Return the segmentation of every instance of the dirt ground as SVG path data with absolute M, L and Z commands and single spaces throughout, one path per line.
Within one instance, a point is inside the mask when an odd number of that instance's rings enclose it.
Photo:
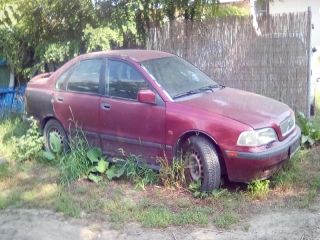
M 65 218 L 60 214 L 47 210 L 11 209 L 0 212 L 0 240 L 34 240 L 38 239 L 45 240 L 94 240 L 98 239 L 105 240 L 119 239 L 124 240 L 134 239 L 149 240 L 149 239 L 160 240 L 168 239 L 177 240 L 181 239 L 186 240 L 192 239 L 199 240 L 222 240 L 233 239 L 237 240 L 248 239 L 270 239 L 311 240 L 320 239 L 320 208 L 314 208 L 311 210 L 302 209 L 296 210 L 285 210 L 269 212 L 265 214 L 255 216 L 231 230 L 226 230 L 222 231 L 210 226 L 204 228 L 190 227 L 184 228 L 176 227 L 172 227 L 164 229 L 145 229 L 136 224 L 129 224 L 118 230 L 114 230 L 108 222 L 102 222 L 98 220 L 90 221 L 86 218 L 78 219 Z

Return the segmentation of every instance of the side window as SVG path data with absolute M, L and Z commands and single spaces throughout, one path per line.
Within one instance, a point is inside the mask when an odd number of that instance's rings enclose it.
M 142 75 L 133 67 L 125 62 L 113 60 L 108 60 L 108 63 L 106 71 L 106 92 L 108 96 L 120 97 L 130 99 L 137 99 L 137 94 L 139 90 L 144 89 L 148 89 L 148 86 Z
M 59 77 L 56 81 L 56 89 L 60 89 L 59 90 L 63 89 L 64 82 L 65 82 L 68 75 L 69 75 L 70 71 L 72 71 L 73 67 L 72 67 L 66 71 L 61 75 Z
M 100 72 L 102 64 L 102 60 L 100 59 L 88 59 L 90 60 L 86 60 L 82 61 L 76 66 L 69 79 L 67 89 L 71 91 L 83 92 L 92 93 L 99 93 L 99 86 Z

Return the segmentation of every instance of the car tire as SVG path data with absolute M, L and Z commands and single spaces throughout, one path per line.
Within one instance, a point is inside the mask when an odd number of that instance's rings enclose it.
M 63 152 L 67 152 L 69 148 L 67 135 L 63 127 L 58 121 L 54 119 L 51 119 L 45 124 L 44 131 L 45 150 L 53 153 L 52 148 L 50 142 L 50 133 L 54 132 L 55 133 L 57 134 L 61 141 L 62 149 Z
M 200 136 L 192 136 L 186 140 L 182 148 L 182 157 L 185 164 L 185 174 L 187 185 L 194 181 L 201 180 L 201 191 L 206 192 L 211 191 L 220 187 L 221 177 L 221 170 L 220 165 L 219 158 L 214 145 L 208 140 Z

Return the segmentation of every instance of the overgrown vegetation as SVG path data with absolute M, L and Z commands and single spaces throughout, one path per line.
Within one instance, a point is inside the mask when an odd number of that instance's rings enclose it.
M 301 151 L 282 168 L 272 179 L 263 181 L 255 181 L 245 186 L 240 185 L 235 187 L 219 189 L 208 193 L 200 192 L 200 182 L 193 182 L 187 187 L 184 176 L 184 165 L 181 159 L 176 159 L 171 166 L 166 159 L 159 159 L 163 167 L 159 174 L 151 170 L 135 156 L 129 156 L 123 161 L 116 164 L 107 162 L 100 149 L 91 148 L 80 130 L 70 141 L 70 153 L 63 154 L 57 138 L 57 143 L 53 143 L 54 155 L 47 154 L 41 149 L 35 154 L 31 154 L 21 147 L 32 149 L 29 145 L 17 145 L 18 140 L 24 142 L 27 138 L 39 140 L 41 138 L 33 121 L 25 122 L 18 118 L 12 118 L 0 122 L 0 155 L 5 157 L 9 162 L 0 166 L 0 209 L 11 207 L 36 207 L 51 208 L 73 217 L 81 217 L 92 212 L 102 214 L 118 227 L 122 226 L 125 222 L 136 221 L 147 227 L 166 227 L 172 225 L 196 224 L 201 226 L 213 223 L 219 228 L 229 228 L 234 224 L 238 224 L 253 208 L 259 208 L 255 201 L 277 204 L 282 198 L 286 206 L 306 208 L 312 207 L 320 189 L 320 178 L 318 174 L 320 170 L 319 147 L 307 148 Z M 23 156 L 29 156 L 17 161 L 15 157 L 17 153 Z M 144 189 L 147 191 L 138 191 L 134 189 Z
M 43 137 L 42 137 L 38 128 L 37 122 L 32 118 L 29 118 L 27 123 L 29 127 L 24 135 L 17 137 L 13 136 L 13 144 L 17 146 L 16 147 L 15 151 L 13 153 L 13 158 L 14 158 L 19 161 L 23 161 L 37 159 L 40 157 L 41 152 L 43 145 Z
M 268 180 L 257 180 L 252 182 L 248 185 L 248 189 L 250 193 L 253 198 L 264 198 L 268 193 L 270 191 L 269 186 L 270 181 Z
M 302 135 L 302 145 L 309 147 L 313 146 L 315 144 L 320 142 L 320 128 L 315 127 L 313 123 L 313 122 L 308 120 L 303 113 L 298 113 L 297 118 L 297 122 L 301 129 Z
M 75 0 L 71 1 L 51 0 L 2 0 L 0 4 L 0 57 L 5 59 L 15 74 L 19 82 L 26 81 L 32 76 L 39 72 L 46 71 L 53 71 L 67 60 L 82 53 L 99 50 L 108 50 L 112 48 L 132 48 L 145 45 L 147 31 L 153 26 L 160 26 L 165 21 L 179 19 L 192 20 L 200 20 L 209 19 L 213 17 L 231 15 L 248 15 L 243 7 L 229 6 L 220 6 L 216 0 L 187 1 L 183 0 L 129 0 L 125 1 L 119 0 Z

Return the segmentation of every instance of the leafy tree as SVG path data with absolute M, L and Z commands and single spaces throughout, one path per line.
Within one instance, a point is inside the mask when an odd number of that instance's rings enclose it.
M 76 55 L 90 51 L 105 50 L 112 48 L 144 46 L 147 33 L 152 26 L 160 26 L 164 21 L 177 19 L 194 20 L 200 20 L 217 16 L 234 14 L 238 9 L 232 9 L 218 8 L 217 0 L 71 0 L 0 0 L 0 57 L 5 58 L 16 75 L 18 81 L 26 80 L 41 71 L 53 71 L 63 63 Z

